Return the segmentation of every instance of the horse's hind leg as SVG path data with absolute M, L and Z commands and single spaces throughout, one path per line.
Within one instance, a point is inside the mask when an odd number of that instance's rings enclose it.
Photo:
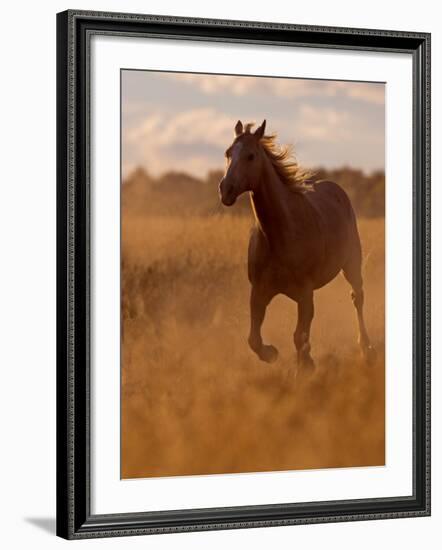
M 352 288 L 351 297 L 356 310 L 359 329 L 359 333 L 358 342 L 364 359 L 369 363 L 373 362 L 375 358 L 375 351 L 370 342 L 365 323 L 363 313 L 364 299 L 363 282 L 361 272 L 361 262 L 358 257 L 358 261 L 351 261 L 343 270 L 344 276 L 350 284 Z
M 251 323 L 248 341 L 251 348 L 258 356 L 262 360 L 270 363 L 275 361 L 278 356 L 278 351 L 273 345 L 265 345 L 262 340 L 261 332 L 261 328 L 264 318 L 266 309 L 273 295 L 265 291 L 259 286 L 252 286 L 250 302 Z
M 313 291 L 309 291 L 304 293 L 298 300 L 298 319 L 296 329 L 294 335 L 294 341 L 297 353 L 298 364 L 303 367 L 314 368 L 314 363 L 310 353 L 310 329 L 314 314 Z

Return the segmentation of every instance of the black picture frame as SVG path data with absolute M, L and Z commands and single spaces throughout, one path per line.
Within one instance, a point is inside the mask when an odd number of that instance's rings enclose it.
M 68 10 L 57 15 L 57 487 L 57 535 L 69 539 L 284 525 L 423 516 L 430 515 L 430 34 L 421 33 L 188 18 Z M 170 39 L 216 41 L 409 53 L 413 60 L 413 317 L 413 496 L 339 501 L 149 512 L 93 515 L 90 509 L 90 306 L 89 271 L 90 261 L 89 228 L 91 212 L 89 198 L 89 41 L 93 34 L 166 37 Z

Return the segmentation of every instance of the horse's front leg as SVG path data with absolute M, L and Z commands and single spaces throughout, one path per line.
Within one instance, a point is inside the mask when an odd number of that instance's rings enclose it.
M 273 345 L 265 345 L 262 340 L 261 332 L 261 328 L 264 318 L 266 309 L 273 296 L 258 286 L 252 286 L 250 301 L 250 309 L 251 317 L 250 334 L 248 340 L 250 347 L 258 356 L 262 360 L 269 363 L 274 362 L 278 356 L 278 351 Z
M 314 314 L 313 290 L 309 290 L 304 292 L 298 299 L 298 319 L 296 329 L 294 333 L 294 341 L 297 353 L 298 364 L 303 367 L 314 368 L 314 362 L 310 354 L 311 347 L 310 344 L 310 332 L 311 324 Z

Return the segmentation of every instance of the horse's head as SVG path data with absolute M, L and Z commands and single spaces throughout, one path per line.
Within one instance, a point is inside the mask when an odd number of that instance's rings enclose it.
M 248 124 L 243 128 L 242 122 L 238 121 L 235 127 L 235 138 L 231 146 L 227 149 L 225 154 L 227 164 L 225 173 L 219 185 L 219 191 L 222 202 L 225 206 L 230 206 L 234 204 L 239 195 L 246 191 L 251 191 L 255 190 L 259 182 L 263 160 L 262 155 L 263 153 L 259 143 L 264 134 L 266 122 L 265 119 L 262 124 L 252 133 L 250 129 L 252 125 Z

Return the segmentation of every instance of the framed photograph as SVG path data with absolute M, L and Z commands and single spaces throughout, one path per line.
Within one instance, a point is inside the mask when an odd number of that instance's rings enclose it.
M 430 35 L 419 33 L 77 11 L 58 13 L 57 32 L 58 327 L 57 380 L 57 535 L 69 539 L 422 516 L 430 515 Z

